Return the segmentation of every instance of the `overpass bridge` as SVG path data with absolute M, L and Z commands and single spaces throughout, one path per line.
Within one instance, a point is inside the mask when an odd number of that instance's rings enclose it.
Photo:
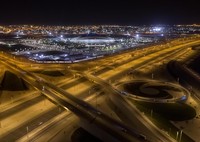
M 131 128 L 124 124 L 110 117 L 104 113 L 98 110 L 89 104 L 77 98 L 66 92 L 62 89 L 53 85 L 53 84 L 49 83 L 43 79 L 36 76 L 30 72 L 28 72 L 22 69 L 7 59 L 2 56 L 0 56 L 1 61 L 0 62 L 0 63 L 4 64 L 7 68 L 11 70 L 18 75 L 27 82 L 33 86 L 33 87 L 42 92 L 43 95 L 56 104 L 62 107 L 62 108 L 71 110 L 73 113 L 79 117 L 81 121 L 80 125 L 90 132 L 98 137 L 104 141 L 121 142 L 133 142 L 147 141 L 145 137 L 141 134 L 135 131 Z

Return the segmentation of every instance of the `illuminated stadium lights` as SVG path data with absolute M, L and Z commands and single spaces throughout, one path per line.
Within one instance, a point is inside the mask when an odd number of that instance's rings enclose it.
M 50 32 L 48 32 L 48 35 L 52 36 L 52 33 Z
M 14 38 L 18 39 L 19 38 L 21 37 L 17 34 Z
M 65 62 L 70 63 L 102 57 L 105 55 L 107 55 L 123 51 L 124 50 L 138 46 L 150 43 L 156 42 L 158 37 L 159 39 L 161 34 L 155 38 L 153 38 L 149 35 L 145 37 L 142 33 L 131 34 L 131 36 L 127 35 L 109 34 L 102 34 L 90 33 L 89 35 L 85 34 L 81 34 L 73 35 L 62 32 L 63 34 L 59 33 L 54 35 L 55 31 L 51 31 L 45 30 L 44 33 L 48 35 L 40 38 L 26 38 L 26 36 L 20 36 L 20 39 L 14 39 L 11 41 L 5 41 L 5 43 L 17 43 L 17 45 L 9 48 L 5 47 L 5 50 L 8 50 L 12 52 L 12 54 L 28 57 L 31 60 L 41 63 L 48 61 L 54 63 L 61 62 Z M 50 37 L 51 33 L 53 35 Z M 128 33 L 130 32 L 125 32 Z
M 69 41 L 75 43 L 80 43 L 89 44 L 87 43 L 92 44 L 101 44 L 110 43 L 114 43 L 115 41 L 115 39 L 110 37 L 75 37 L 77 38 L 73 38 Z
M 155 27 L 151 30 L 156 33 L 161 32 L 163 31 L 163 27 Z
M 155 27 L 157 28 L 153 28 L 153 32 L 154 31 L 158 32 L 161 31 L 161 28 Z

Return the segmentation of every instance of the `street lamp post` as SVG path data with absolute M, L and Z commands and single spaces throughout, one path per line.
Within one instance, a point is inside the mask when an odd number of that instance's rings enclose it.
M 178 76 L 177 81 L 179 84 L 179 78 Z
M 59 113 L 61 113 L 61 108 L 59 106 Z
M 97 108 L 97 92 L 96 94 L 96 110 Z
M 44 107 L 46 104 L 46 99 L 44 99 Z
M 151 109 L 151 118 L 153 115 L 153 109 Z
M 1 103 L 2 103 L 2 94 L 1 94 L 2 92 L 0 92 L 0 107 L 1 107 Z M 1 117 L 0 117 L 0 128 L 2 128 L 2 124 L 1 124 Z M 1 88 L 1 85 L 0 85 L 0 88 Z M 0 116 L 2 116 L 0 115 Z
M 171 133 L 171 128 L 169 128 L 169 136 Z
M 11 103 L 13 103 L 13 96 L 11 96 Z
M 152 72 L 152 80 L 154 78 L 154 74 Z
M 180 133 L 180 137 L 179 142 L 181 142 L 182 136 L 182 134 L 183 130 L 181 129 Z
M 26 127 L 27 133 L 27 140 L 28 138 L 29 127 L 28 126 Z
M 176 139 L 178 142 L 179 131 L 177 131 L 176 134 Z

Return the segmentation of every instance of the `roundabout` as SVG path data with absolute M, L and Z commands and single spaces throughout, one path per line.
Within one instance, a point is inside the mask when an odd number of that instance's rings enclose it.
M 121 95 L 130 99 L 147 102 L 164 103 L 170 103 L 177 102 L 186 101 L 188 97 L 191 94 L 186 89 L 181 86 L 177 84 L 166 82 L 154 80 L 131 80 L 133 81 L 126 82 L 122 82 L 117 84 L 117 87 L 120 91 L 121 89 Z

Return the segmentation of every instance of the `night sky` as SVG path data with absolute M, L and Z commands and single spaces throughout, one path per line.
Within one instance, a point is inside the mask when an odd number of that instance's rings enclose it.
M 108 24 L 131 25 L 139 25 L 162 24 L 191 24 L 195 23 L 200 24 L 200 6 L 198 0 L 186 0 L 188 1 L 180 0 L 139 0 L 135 1 L 119 0 L 114 1 L 104 0 L 99 1 L 93 0 L 80 0 L 82 1 L 74 0 L 22 0 L 2 0 L 0 10 L 0 24 L 19 24 L 60 25 L 79 25 Z

